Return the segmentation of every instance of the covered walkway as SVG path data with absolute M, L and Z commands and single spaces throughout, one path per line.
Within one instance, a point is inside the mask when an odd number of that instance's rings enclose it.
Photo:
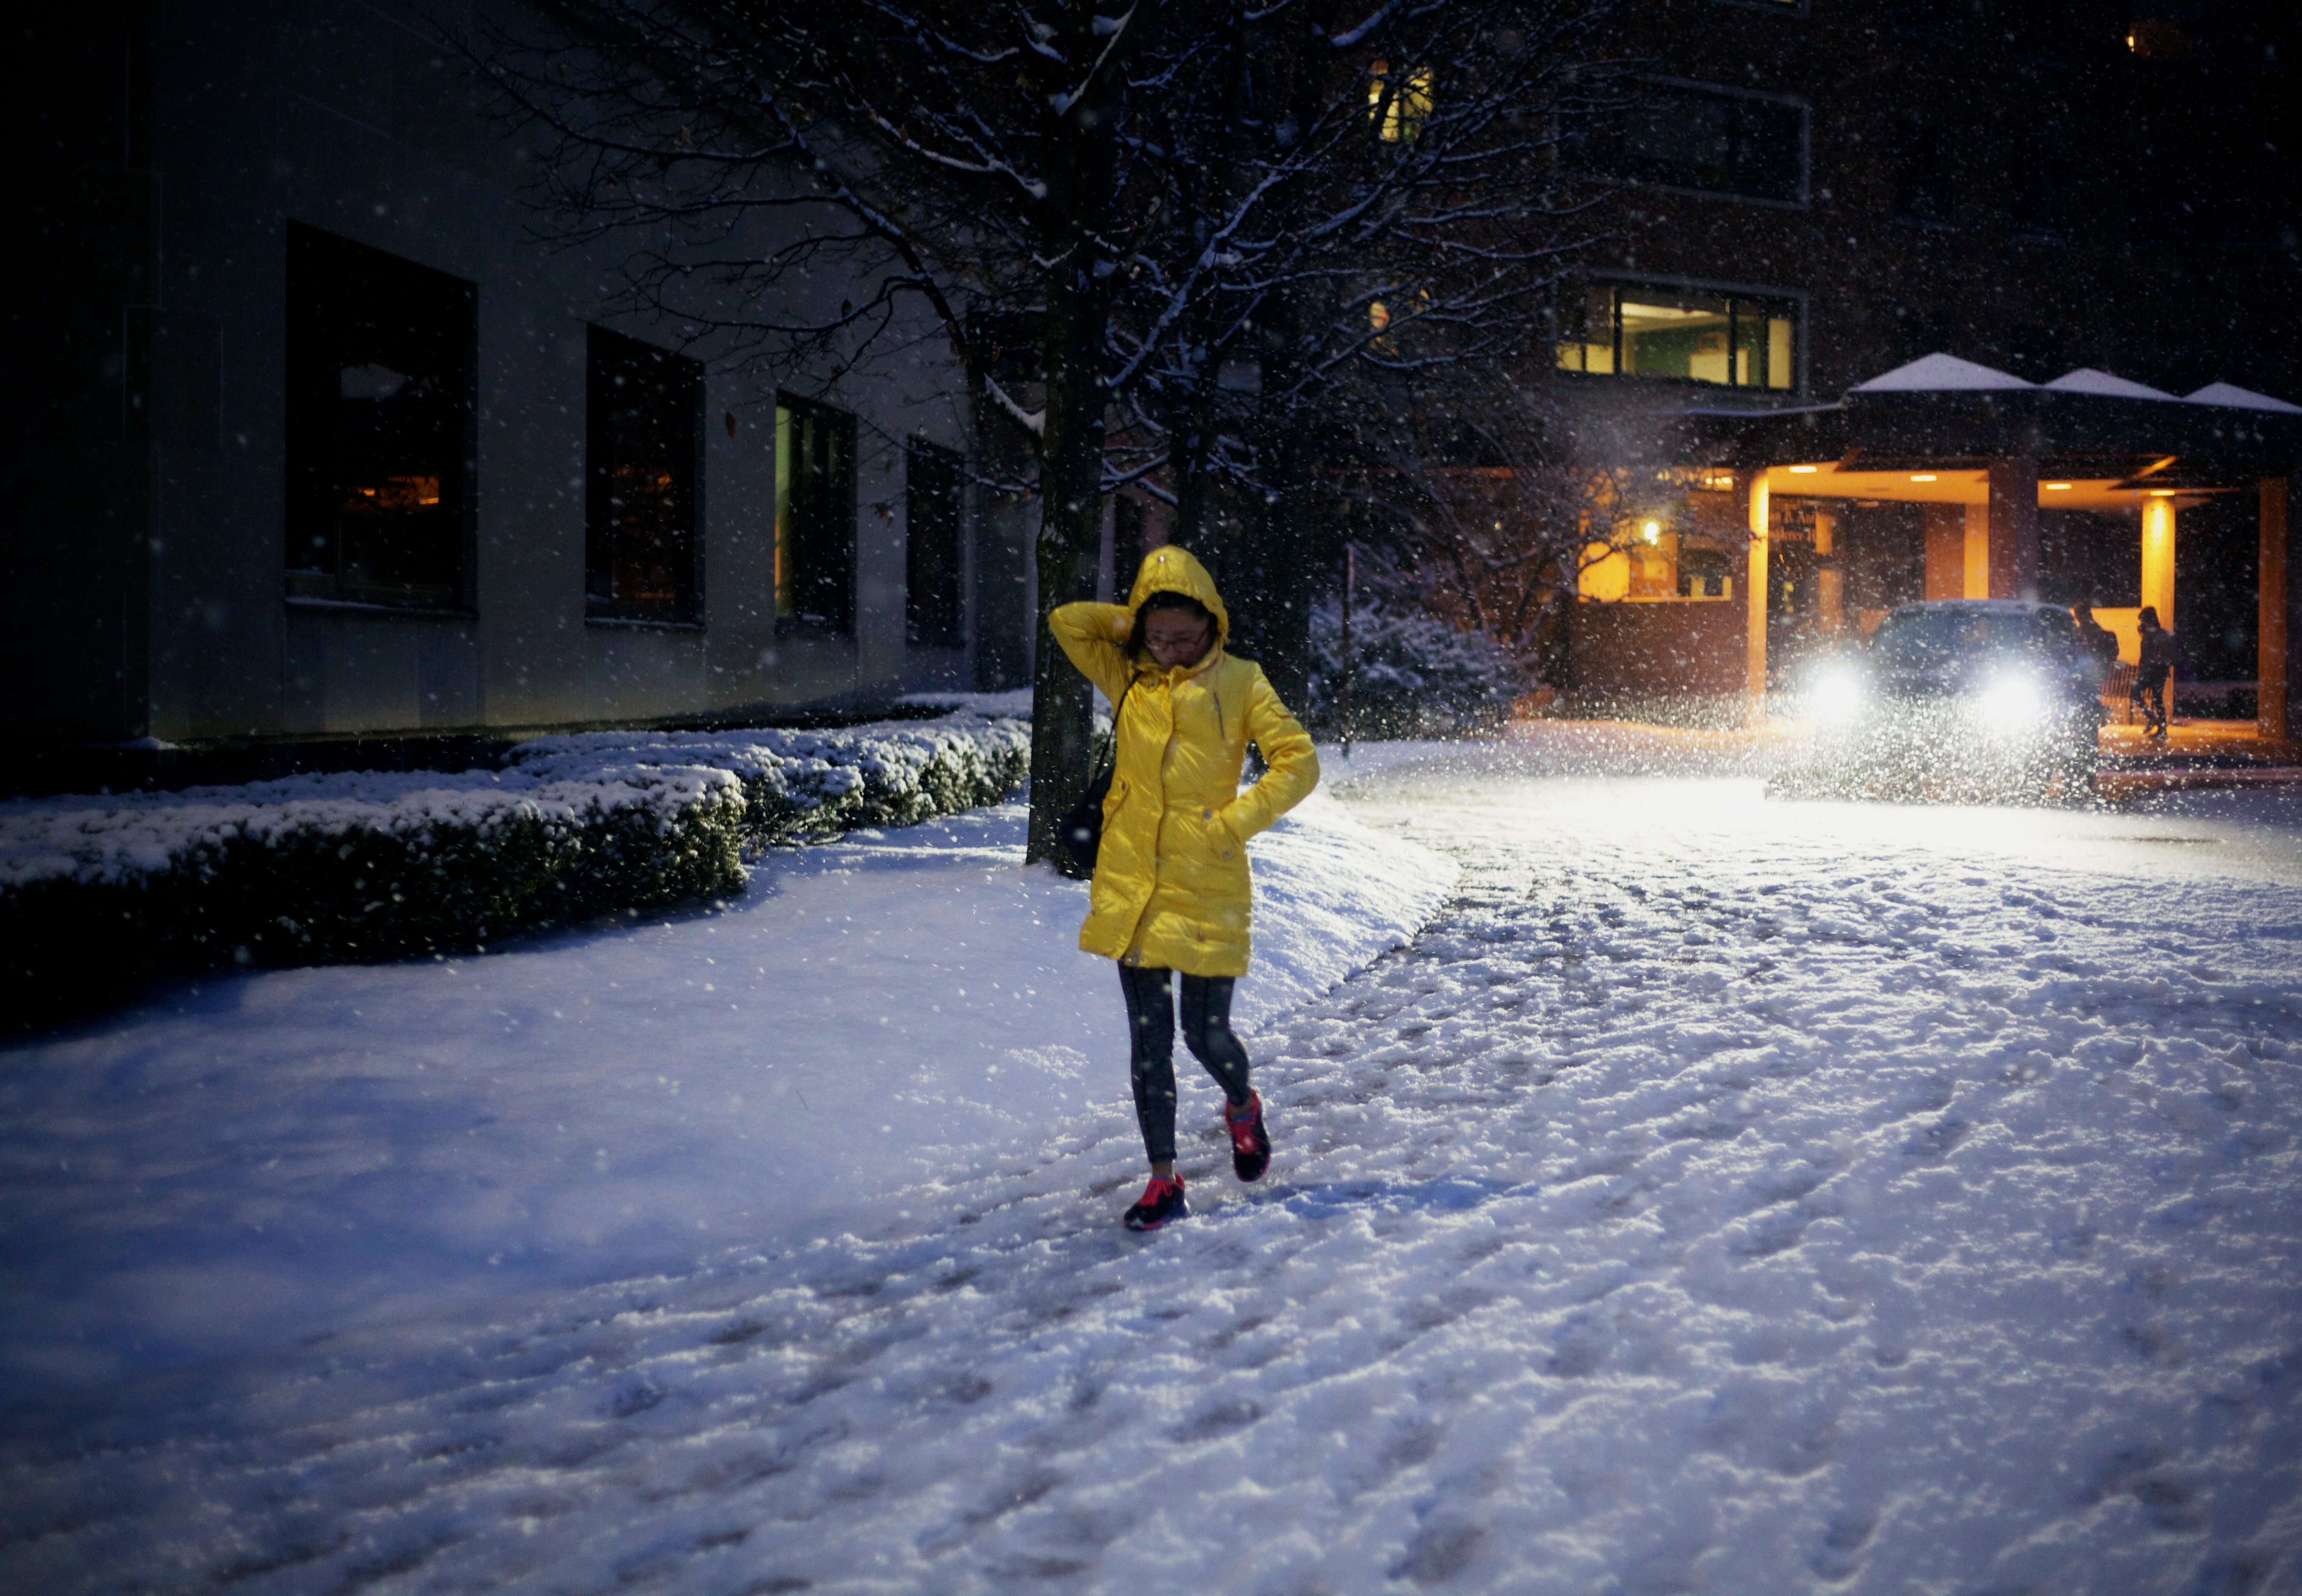
M 2292 735 L 2302 659 L 2288 644 L 2295 622 L 2289 481 L 2302 463 L 2302 407 L 2219 382 L 2181 397 L 2084 368 L 2042 385 L 1944 354 L 1933 354 L 1856 386 L 1836 405 L 1763 412 L 1676 411 L 1674 453 L 1731 481 L 1743 505 L 1749 537 L 1734 553 L 1731 587 L 1745 613 L 1743 688 L 1751 717 L 1761 714 L 1768 672 L 1769 563 L 1777 546 L 1796 543 L 1813 573 L 1825 633 L 1861 625 L 1845 613 L 1836 561 L 1836 507 L 1853 502 L 1923 506 L 1926 598 L 2037 598 L 2041 508 L 2116 510 L 2141 518 L 2140 601 L 2172 625 L 2179 512 L 2211 495 L 2250 495 L 2258 512 L 2256 738 L 2281 746 Z M 2097 611 L 2132 658 L 2134 609 Z

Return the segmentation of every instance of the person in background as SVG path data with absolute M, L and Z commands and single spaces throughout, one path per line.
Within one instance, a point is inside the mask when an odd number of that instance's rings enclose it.
M 2118 644 L 2116 634 L 2096 620 L 2092 603 L 2072 606 L 2072 616 L 2077 625 L 2082 647 L 2092 659 L 2096 680 L 2101 680 L 2117 664 Z
M 2155 607 L 2143 607 L 2138 617 L 2139 649 L 2137 675 L 2129 696 L 2130 703 L 2139 705 L 2146 717 L 2146 735 L 2164 737 L 2169 734 L 2170 681 L 2176 658 L 2173 634 L 2162 627 Z
M 1182 1177 L 1175 1172 L 1172 975 L 1180 971 L 1182 1026 L 1187 1046 L 1222 1089 L 1235 1176 L 1252 1182 L 1266 1169 L 1271 1148 L 1259 1096 L 1250 1088 L 1248 1055 L 1228 1024 L 1234 983 L 1249 966 L 1251 881 L 1246 843 L 1311 792 L 1320 774 L 1313 743 L 1255 663 L 1225 653 L 1231 619 L 1209 575 L 1187 550 L 1169 545 L 1147 553 L 1126 605 L 1074 602 L 1052 611 L 1049 629 L 1070 659 L 1117 708 L 1115 762 L 1080 947 L 1116 961 L 1130 1025 L 1131 1086 L 1152 1178 L 1122 1220 L 1130 1230 L 1151 1231 L 1189 1214 Z M 1268 767 L 1258 781 L 1242 793 L 1239 783 L 1250 741 Z

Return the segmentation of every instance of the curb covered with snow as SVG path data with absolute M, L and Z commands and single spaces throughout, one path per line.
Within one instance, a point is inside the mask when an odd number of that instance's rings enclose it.
M 29 1018 L 81 1004 L 147 978 L 227 964 L 337 963 L 475 947 L 519 930 L 740 889 L 743 851 L 873 824 L 904 824 L 995 801 L 1020 782 L 1028 766 L 1028 725 L 963 713 L 946 721 L 889 723 L 828 732 L 604 733 L 542 739 L 517 748 L 506 770 L 452 774 L 358 772 L 176 792 L 23 800 L 0 804 L 0 917 L 34 928 L 0 974 L 13 1012 Z

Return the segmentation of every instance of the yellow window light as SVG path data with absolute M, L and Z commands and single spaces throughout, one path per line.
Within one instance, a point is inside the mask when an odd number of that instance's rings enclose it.
M 2046 490 L 2051 491 L 2068 491 L 2073 486 L 2071 483 L 2050 483 L 2044 484 Z
M 1376 120 L 1379 137 L 1385 142 L 1413 143 L 1417 137 L 1433 105 L 1433 77 L 1429 68 L 1411 69 L 1401 72 L 1394 84 L 1388 61 L 1378 60 L 1371 63 L 1368 103 L 1371 115 Z
M 1369 306 L 1369 321 L 1372 330 L 1379 332 L 1387 329 L 1392 318 L 1386 304 L 1377 301 Z
M 1937 481 L 1937 474 L 1912 474 L 1909 479 L 1914 483 L 1923 483 Z
M 1790 473 L 1802 475 L 1813 474 L 1819 470 L 1818 466 L 1811 465 L 1798 465 L 1788 467 Z

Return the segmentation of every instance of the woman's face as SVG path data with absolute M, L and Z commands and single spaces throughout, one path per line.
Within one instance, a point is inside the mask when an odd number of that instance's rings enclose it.
M 1145 642 L 1149 652 L 1160 666 L 1170 668 L 1193 663 L 1206 652 L 1210 638 L 1210 622 L 1183 610 L 1171 609 L 1155 611 L 1146 619 Z

